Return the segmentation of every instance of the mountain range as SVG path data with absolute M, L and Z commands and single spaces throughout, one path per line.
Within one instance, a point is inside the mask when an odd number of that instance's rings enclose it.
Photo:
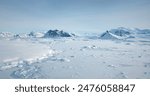
M 150 38 L 150 29 L 137 29 L 139 28 L 132 29 L 121 27 L 118 28 L 109 30 L 106 30 L 108 31 L 102 33 L 102 34 L 97 35 L 97 37 L 94 33 L 95 36 L 91 36 L 92 39 L 96 39 L 94 38 L 98 39 L 113 40 L 123 40 L 131 38 Z M 0 38 L 30 38 L 28 37 L 33 38 L 51 38 L 72 37 L 76 36 L 75 34 L 67 32 L 62 31 L 64 30 L 59 30 L 55 29 L 57 30 L 48 30 L 46 33 L 42 32 L 31 32 L 27 34 L 16 34 L 9 32 L 0 32 Z M 89 36 L 88 36 L 89 38 L 91 37 Z

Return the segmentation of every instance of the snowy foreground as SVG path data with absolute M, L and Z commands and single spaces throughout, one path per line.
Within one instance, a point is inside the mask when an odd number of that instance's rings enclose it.
M 78 38 L 68 37 L 70 38 L 46 39 L 42 38 L 36 39 L 38 38 L 22 39 L 0 39 L 0 78 L 48 78 L 52 79 L 59 78 L 63 79 L 80 78 L 80 79 L 85 78 L 89 79 L 92 78 L 96 79 L 99 78 L 118 78 L 116 79 L 123 78 L 150 78 L 150 40 L 146 39 L 147 40 L 126 41 L 112 40 L 90 39 L 86 38 Z

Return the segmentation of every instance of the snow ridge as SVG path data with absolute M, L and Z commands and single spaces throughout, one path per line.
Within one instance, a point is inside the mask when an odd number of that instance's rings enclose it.
M 23 65 L 24 64 L 30 64 L 42 62 L 42 61 L 47 59 L 51 57 L 55 54 L 56 54 L 55 51 L 51 50 L 50 49 L 49 53 L 45 54 L 42 56 L 37 57 L 33 58 L 30 58 L 22 60 L 21 58 L 15 58 L 3 60 L 3 64 L 5 64 L 0 66 L 0 70 L 6 70 L 14 67 L 18 67 Z

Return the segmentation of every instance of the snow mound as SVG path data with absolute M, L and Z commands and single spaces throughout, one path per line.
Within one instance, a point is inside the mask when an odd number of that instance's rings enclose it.
M 31 33 L 27 34 L 28 37 L 39 38 L 44 36 L 44 33 L 40 32 L 29 32 Z
M 56 30 L 50 30 L 46 33 L 44 33 L 46 34 L 42 37 L 47 38 L 60 37 L 70 37 L 74 36 L 74 34 L 70 34 L 61 30 L 62 31 Z

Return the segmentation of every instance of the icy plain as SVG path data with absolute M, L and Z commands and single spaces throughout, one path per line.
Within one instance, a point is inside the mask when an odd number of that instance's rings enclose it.
M 96 39 L 92 39 L 81 37 L 71 37 L 67 38 L 33 38 L 19 39 L 21 38 L 15 39 L 5 39 L 7 38 L 0 39 L 0 78 L 29 79 L 39 79 L 37 78 L 46 79 L 85 79 L 100 79 L 98 78 L 107 79 L 131 79 L 150 78 L 150 39 L 146 38 L 138 39 L 132 38 L 128 40 L 124 41 L 120 40 L 110 40 Z

